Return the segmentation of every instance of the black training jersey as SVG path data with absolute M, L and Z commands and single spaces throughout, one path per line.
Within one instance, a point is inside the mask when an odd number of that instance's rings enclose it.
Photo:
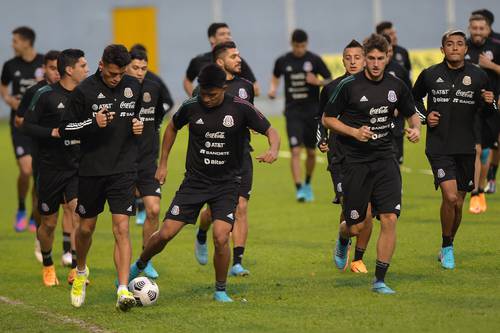
M 174 104 L 174 102 L 169 90 L 167 86 L 163 80 L 157 75 L 151 71 L 147 71 L 145 77 L 145 79 L 158 83 L 160 87 L 161 98 L 163 103 L 163 107 L 166 111 L 166 112 L 170 111 Z
M 396 46 L 393 46 L 393 58 L 398 64 L 404 68 L 409 72 L 411 72 L 412 66 L 411 68 L 411 63 L 408 51 L 403 47 L 398 45 L 394 45 Z
M 125 75 L 115 88 L 109 88 L 102 79 L 99 71 L 85 79 L 72 93 L 69 105 L 64 114 L 62 122 L 59 128 L 62 139 L 81 139 L 81 158 L 78 172 L 82 176 L 104 176 L 126 172 L 135 171 L 137 167 L 137 148 L 138 140 L 132 131 L 132 118 L 138 118 L 142 99 L 141 86 L 138 80 L 132 77 Z M 109 112 L 115 112 L 113 121 L 104 128 L 98 126 L 95 117 L 96 113 L 105 106 Z
M 38 152 L 37 158 L 40 166 L 44 166 L 59 170 L 74 170 L 78 168 L 79 152 L 79 140 L 73 139 L 64 140 L 60 138 L 55 138 L 51 136 L 52 130 L 59 127 L 61 121 L 65 110 L 67 108 L 69 99 L 71 92 L 63 88 L 58 82 L 52 85 L 47 85 L 37 91 L 25 115 L 25 120 L 23 126 L 27 134 L 35 138 L 37 142 Z
M 319 99 L 319 95 L 320 87 L 306 83 L 306 74 L 310 72 L 316 75 L 319 74 L 325 79 L 331 78 L 331 74 L 323 60 L 317 55 L 311 52 L 307 51 L 303 57 L 299 58 L 295 57 L 291 51 L 277 59 L 274 66 L 273 75 L 278 78 L 284 75 L 285 101 L 285 106 L 286 112 L 298 107 L 306 105 L 311 106 L 309 110 L 313 112 L 318 112 L 317 107 Z
M 15 57 L 5 62 L 2 69 L 1 80 L 2 85 L 6 85 L 12 84 L 11 95 L 21 98 L 29 87 L 33 86 L 39 81 L 43 79 L 43 69 L 42 69 L 44 57 L 42 54 L 37 54 L 33 60 L 34 61 L 28 62 L 24 61 L 21 57 Z M 12 110 L 11 116 L 15 115 L 13 110 Z
M 386 72 L 398 78 L 404 82 L 411 91 L 412 85 L 409 73 L 404 67 L 399 64 L 392 58 L 387 65 L 385 69 Z M 403 115 L 400 113 L 394 118 L 394 125 L 393 132 L 394 136 L 400 137 L 404 135 L 405 120 Z
M 23 118 L 28 109 L 35 94 L 39 89 L 47 85 L 49 83 L 45 80 L 44 80 L 39 81 L 39 82 L 27 89 L 25 93 L 22 98 L 18 108 L 15 112 L 16 116 Z
M 341 81 L 330 97 L 324 111 L 327 117 L 338 117 L 340 121 L 350 127 L 359 128 L 367 125 L 374 134 L 368 142 L 361 142 L 350 136 L 338 135 L 337 141 L 344 153 L 346 162 L 368 162 L 380 159 L 394 158 L 392 139 L 392 130 L 395 108 L 406 117 L 412 116 L 415 112 L 415 107 L 411 93 L 407 86 L 399 79 L 385 72 L 381 81 L 372 81 L 367 78 L 364 71 L 357 74 L 350 76 Z
M 483 53 L 492 61 L 496 64 L 500 66 L 500 45 L 493 42 L 488 38 L 485 43 L 479 46 L 474 44 L 469 38 L 467 41 L 468 50 L 465 59 L 477 65 L 479 64 L 479 55 Z M 496 96 L 500 93 L 499 75 L 495 71 L 488 69 L 483 69 L 488 76 L 490 84 Z
M 190 62 L 186 71 L 186 76 L 190 81 L 194 81 L 198 76 L 202 69 L 207 65 L 213 63 L 212 51 L 207 53 L 201 54 L 193 58 Z M 253 83 L 257 81 L 251 69 L 245 60 L 241 57 L 241 71 L 240 76 L 252 82 Z
M 199 96 L 186 100 L 174 116 L 172 121 L 176 129 L 180 129 L 185 125 L 189 125 L 189 138 L 186 162 L 186 175 L 198 177 L 201 181 L 214 182 L 221 182 L 235 180 L 239 177 L 245 151 L 247 127 L 264 135 L 270 126 L 269 122 L 251 103 L 229 94 L 225 94 L 223 103 L 217 107 L 210 109 L 203 106 Z
M 491 90 L 488 84 L 488 77 L 482 69 L 468 62 L 460 69 L 450 69 L 445 61 L 423 70 L 414 85 L 413 93 L 420 115 L 423 121 L 432 110 L 440 113 L 439 124 L 435 128 L 428 127 L 426 141 L 426 153 L 431 154 L 475 154 L 475 142 L 474 127 L 476 111 L 485 106 L 480 93 L 482 89 Z M 424 106 L 423 99 L 427 95 L 427 111 Z M 495 108 L 496 102 L 485 109 Z
M 138 170 L 142 170 L 156 164 L 158 158 L 159 146 L 159 134 L 162 121 L 168 109 L 165 105 L 161 91 L 161 86 L 154 82 L 144 78 L 142 85 L 141 107 L 139 113 L 139 117 L 144 124 L 143 132 L 139 139 Z

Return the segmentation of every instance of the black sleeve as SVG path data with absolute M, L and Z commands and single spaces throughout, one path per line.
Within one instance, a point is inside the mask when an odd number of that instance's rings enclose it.
M 193 81 L 195 80 L 199 73 L 198 71 L 199 69 L 197 65 L 197 58 L 195 57 L 196 58 L 192 58 L 190 62 L 186 71 L 186 76 L 188 80 L 192 82 Z
M 251 104 L 243 100 L 241 100 L 235 103 L 240 103 L 242 106 L 247 124 L 247 127 L 261 134 L 265 134 L 271 126 L 270 122 L 268 121 L 266 117 Z
M 316 72 L 320 74 L 324 79 L 330 79 L 331 77 L 331 73 L 330 71 L 324 62 L 321 57 L 318 56 L 316 62 L 317 62 L 316 67 L 317 68 Z
M 158 131 L 166 114 L 171 107 L 171 105 L 164 101 L 164 97 L 162 93 L 160 93 L 158 100 L 155 107 L 155 127 Z
M 183 103 L 179 109 L 173 116 L 172 119 L 174 126 L 177 130 L 179 130 L 189 122 L 188 110 L 188 106 L 187 108 Z
M 428 70 L 423 70 L 420 74 L 415 83 L 413 87 L 412 92 L 417 112 L 422 124 L 426 123 L 428 113 L 425 107 L 423 99 L 428 93 L 425 77 Z
M 164 110 L 164 114 L 168 113 L 172 108 L 174 104 L 174 102 L 169 90 L 163 80 L 159 80 L 160 86 L 160 98 L 162 101 L 162 105 L 161 105 Z
M 487 74 L 482 69 L 479 73 L 480 82 L 481 82 L 479 89 L 475 92 L 476 102 L 479 108 L 484 112 L 488 113 L 493 112 L 497 112 L 498 110 L 497 102 L 491 103 L 492 104 L 486 103 L 482 97 L 482 90 L 488 91 L 492 91 L 495 95 L 495 101 L 498 95 L 496 94 Z
M 403 81 L 410 90 L 412 89 L 412 84 L 410 76 L 410 72 L 404 68 L 403 78 L 402 79 Z
M 412 69 L 412 67 L 408 51 L 405 48 L 405 58 L 404 60 L 405 64 L 405 68 L 409 73 Z
M 400 88 L 401 93 L 398 99 L 397 109 L 405 118 L 409 118 L 415 114 L 416 110 L 415 104 L 411 92 L 407 86 L 403 83 L 401 85 L 401 90 Z
M 273 71 L 273 75 L 277 78 L 279 78 L 283 73 L 283 68 L 282 64 L 283 60 L 283 57 L 279 57 L 275 62 L 275 63 Z
M 2 85 L 8 85 L 12 80 L 11 73 L 8 67 L 8 63 L 5 63 L 2 69 L 1 77 L 1 81 Z
M 340 116 L 347 107 L 349 102 L 349 94 L 348 89 L 349 83 L 347 83 L 343 80 L 334 90 L 327 102 L 323 110 L 326 117 L 336 117 Z
M 27 111 L 25 115 L 25 119 L 23 123 L 23 129 L 26 134 L 33 137 L 40 138 L 51 138 L 52 128 L 43 127 L 39 125 L 40 120 L 46 111 L 47 105 L 47 98 L 49 94 L 47 91 L 42 93 L 38 93 L 33 97 L 33 101 Z
M 241 76 L 246 79 L 253 83 L 254 83 L 257 81 L 255 77 L 253 72 L 250 67 L 244 59 L 240 59 L 242 60 L 241 67 Z
M 69 107 L 65 110 L 59 129 L 60 136 L 64 139 L 75 139 L 84 137 L 89 135 L 96 131 L 98 127 L 95 117 L 85 109 L 85 97 L 79 86 L 70 94 Z
M 254 104 L 255 93 L 253 85 L 250 85 L 250 83 L 248 88 L 249 90 L 249 94 L 248 101 L 252 104 Z
M 28 89 L 22 98 L 18 108 L 16 111 L 16 116 L 21 117 L 25 117 L 26 112 L 27 112 L 31 102 L 34 96 L 35 92 L 33 89 Z

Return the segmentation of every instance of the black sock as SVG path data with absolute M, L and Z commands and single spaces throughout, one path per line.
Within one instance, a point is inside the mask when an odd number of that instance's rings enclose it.
M 76 250 L 71 250 L 72 258 L 71 268 L 75 268 L 77 267 L 76 254 Z
M 298 183 L 295 184 L 297 190 L 300 190 L 302 186 L 302 184 Z
M 42 255 L 43 262 L 43 266 L 51 266 L 53 265 L 52 254 L 50 249 L 48 252 L 41 251 Z
M 491 180 L 495 180 L 496 178 L 497 171 L 498 169 L 498 165 L 491 165 L 491 167 L 490 167 L 492 170 L 492 176 Z
M 364 249 L 357 247 L 355 249 L 354 261 L 362 260 L 363 258 L 363 254 L 364 256 L 365 249 Z
M 143 270 L 144 270 L 147 265 L 149 261 L 150 260 L 146 261 L 143 261 L 140 257 L 136 262 L 137 267 L 142 271 Z
M 233 250 L 233 266 L 237 264 L 241 264 L 245 248 L 243 247 L 234 247 Z
M 479 192 L 478 190 L 473 190 L 471 193 L 471 197 L 476 196 L 480 193 Z
M 339 234 L 339 241 L 342 246 L 347 246 L 349 243 L 349 238 L 343 238 L 342 235 Z
M 136 201 L 137 210 L 140 211 L 144 211 L 145 209 L 145 207 L 144 202 L 142 198 L 137 198 Z
M 71 250 L 71 237 L 70 233 L 64 232 L 63 233 L 63 249 L 64 253 L 70 252 Z
M 196 236 L 199 244 L 205 244 L 207 239 L 207 231 L 200 228 L 199 228 Z
M 226 281 L 216 281 L 215 288 L 216 291 L 226 291 Z
M 448 236 L 442 235 L 442 247 L 444 248 L 450 246 L 454 245 L 453 244 L 453 240 L 452 236 Z
M 376 260 L 376 268 L 375 272 L 376 282 L 384 282 L 385 276 L 389 267 L 390 264 L 389 263 L 385 263 L 378 260 Z
M 19 198 L 18 206 L 18 210 L 21 211 L 25 211 L 26 207 L 25 206 L 25 199 L 21 198 Z
M 479 194 L 484 193 L 484 189 L 479 187 L 478 192 Z
M 305 182 L 305 184 L 310 184 L 312 175 L 306 175 Z

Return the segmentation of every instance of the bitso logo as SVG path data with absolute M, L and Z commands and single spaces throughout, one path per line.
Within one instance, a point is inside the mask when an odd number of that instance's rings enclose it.
M 130 87 L 126 87 L 124 90 L 124 96 L 127 98 L 132 98 L 133 96 L 133 92 L 131 88 Z
M 389 90 L 388 95 L 388 101 L 393 103 L 397 101 L 397 96 L 394 90 Z
M 226 115 L 223 120 L 223 125 L 226 127 L 233 127 L 234 125 L 234 120 L 232 116 L 230 115 Z
M 175 216 L 179 215 L 180 211 L 179 206 L 177 205 L 173 205 L 170 212 L 171 212 L 171 214 Z
M 248 97 L 248 95 L 245 89 L 244 88 L 240 88 L 238 92 L 239 97 L 242 99 L 247 99 Z
M 151 102 L 151 96 L 149 92 L 144 92 L 143 97 L 143 102 L 147 103 Z

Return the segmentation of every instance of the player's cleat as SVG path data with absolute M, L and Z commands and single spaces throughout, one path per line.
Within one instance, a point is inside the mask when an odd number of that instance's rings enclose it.
M 298 190 L 297 188 L 296 195 L 296 200 L 299 202 L 305 202 L 306 200 L 306 194 L 304 190 L 304 185 L 302 185 Z
M 302 186 L 303 192 L 304 190 L 305 200 L 307 202 L 311 202 L 314 200 L 314 196 L 311 185 L 309 184 L 305 184 Z
M 128 280 L 129 282 L 134 279 L 140 275 L 141 271 L 137 265 L 137 262 L 135 262 L 131 265 L 129 273 L 129 278 Z M 116 285 L 118 288 L 118 281 L 116 281 Z
M 225 291 L 216 291 L 213 297 L 215 301 L 220 302 L 233 302 L 233 300 L 229 297 Z
M 23 210 L 19 210 L 16 214 L 14 227 L 16 232 L 22 232 L 26 230 L 28 222 L 26 216 L 26 212 Z
M 29 232 L 34 233 L 38 230 L 37 229 L 36 223 L 34 219 L 30 219 L 28 226 L 28 228 Z
M 123 289 L 117 293 L 117 299 L 116 308 L 124 312 L 130 311 L 129 310 L 133 307 L 134 307 L 136 303 L 135 299 L 133 295 L 129 290 Z
M 349 239 L 349 243 L 345 246 L 342 245 L 339 240 L 337 240 L 335 250 L 334 257 L 334 261 L 337 268 L 341 270 L 345 271 L 348 265 L 348 262 L 350 250 L 351 241 Z
M 473 195 L 475 196 L 471 196 L 470 201 L 469 208 L 469 212 L 473 214 L 479 214 L 481 211 L 481 209 L 479 195 Z
M 144 270 L 144 272 L 143 270 L 145 276 L 152 279 L 155 279 L 159 277 L 159 275 L 158 273 L 153 266 L 151 261 L 149 261 Z
M 35 241 L 34 254 L 37 260 L 41 263 L 43 262 L 43 258 L 41 252 L 40 243 L 38 239 L 36 237 Z
M 487 208 L 486 198 L 485 193 L 481 193 L 478 195 L 479 199 L 479 203 L 480 211 L 481 213 L 486 212 Z
M 230 272 L 229 272 L 231 276 L 247 276 L 251 273 L 240 264 L 236 264 L 231 267 Z
M 71 296 L 71 304 L 75 307 L 81 307 L 83 304 L 85 300 L 86 286 L 86 282 L 88 278 L 89 274 L 89 269 L 87 266 L 85 270 L 87 272 L 83 275 L 76 274 L 75 278 L 74 278 L 70 294 Z
M 72 268 L 69 272 L 68 274 L 67 281 L 69 285 L 72 285 L 77 274 L 76 269 L 77 268 Z M 86 282 L 86 285 L 89 285 L 90 281 L 87 278 Z
M 146 211 L 144 210 L 140 210 L 137 212 L 136 219 L 136 224 L 139 225 L 144 225 L 144 223 L 146 219 Z
M 59 285 L 59 282 L 57 278 L 55 269 L 54 265 L 50 265 L 52 266 L 44 266 L 43 269 L 42 273 L 43 277 L 43 282 L 45 286 L 50 287 L 54 286 Z
M 358 261 L 353 261 L 350 266 L 350 270 L 355 273 L 368 273 L 367 269 L 363 261 L 361 260 L 356 260 Z
M 199 243 L 199 242 L 196 236 L 195 239 L 195 255 L 196 259 L 200 265 L 206 265 L 208 261 L 208 248 L 207 243 L 203 244 Z M 198 229 L 197 232 L 198 234 Z
M 441 262 L 441 266 L 446 269 L 454 269 L 455 267 L 454 253 L 453 246 L 449 246 L 441 249 L 439 257 L 439 261 Z
M 489 180 L 485 189 L 485 193 L 490 194 L 494 194 L 496 191 L 496 180 Z
M 386 285 L 385 282 L 381 281 L 374 281 L 372 287 L 372 291 L 381 294 L 395 294 L 396 292 Z
M 61 262 L 62 266 L 69 267 L 71 266 L 72 262 L 72 256 L 71 252 L 68 251 L 63 254 L 61 258 Z

